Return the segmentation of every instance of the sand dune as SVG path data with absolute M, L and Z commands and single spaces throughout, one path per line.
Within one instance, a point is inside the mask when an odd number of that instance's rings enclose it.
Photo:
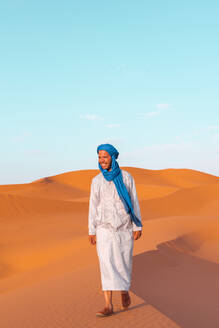
M 202 214 L 202 208 L 209 206 L 213 203 L 219 201 L 219 183 L 214 184 L 204 185 L 200 186 L 191 188 L 184 188 L 165 196 L 143 201 L 141 205 L 143 210 L 146 214 L 148 219 L 160 217 L 181 215 L 198 214 Z
M 132 174 L 135 178 L 136 184 L 141 183 L 156 185 L 163 186 L 169 186 L 181 188 L 187 188 L 202 185 L 206 185 L 218 182 L 219 178 L 215 176 L 202 172 L 194 170 L 186 169 L 175 169 L 153 170 L 142 169 L 130 167 L 122 167 L 126 170 Z
M 59 200 L 54 198 L 50 199 L 50 197 L 44 197 L 43 195 L 31 196 L 26 196 L 14 195 L 8 194 L 10 195 L 0 195 L 1 217 L 3 218 L 8 217 L 12 218 L 21 217 L 32 216 L 44 214 L 55 214 L 59 213 L 60 215 L 70 213 L 73 215 L 75 215 L 85 211 L 84 210 L 88 207 L 78 201 L 77 202 L 66 200 Z
M 78 189 L 81 190 L 88 191 L 89 193 L 90 188 L 90 184 L 92 179 L 95 175 L 99 173 L 99 171 L 97 170 L 84 170 L 80 171 L 81 170 L 78 171 L 68 172 L 50 177 L 46 178 L 47 182 L 52 181 L 59 182 L 63 184 L 73 186 Z M 44 179 L 40 179 L 33 182 L 34 183 L 38 183 L 44 181 L 45 181 L 45 177 Z
M 183 169 L 149 170 L 137 168 L 122 167 L 132 174 L 135 180 L 140 203 L 144 228 L 142 238 L 135 243 L 134 252 L 133 282 L 131 289 L 133 303 L 131 308 L 125 312 L 120 310 L 120 296 L 116 292 L 114 298 L 116 315 L 102 320 L 95 317 L 95 311 L 103 306 L 103 298 L 101 290 L 98 262 L 95 246 L 89 245 L 87 235 L 87 220 L 89 195 L 91 179 L 100 171 L 89 170 L 70 172 L 40 179 L 27 184 L 0 186 L 0 214 L 1 228 L 0 233 L 1 241 L 0 282 L 1 326 L 5 328 L 46 327 L 102 327 L 107 322 L 107 327 L 118 327 L 122 324 L 131 327 L 184 327 L 215 328 L 219 326 L 217 307 L 219 264 L 219 177 L 193 170 Z

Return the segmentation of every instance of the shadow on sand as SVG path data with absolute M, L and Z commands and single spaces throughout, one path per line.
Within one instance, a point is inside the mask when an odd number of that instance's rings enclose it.
M 193 234 L 185 235 L 174 240 L 159 244 L 156 250 L 143 253 L 133 257 L 133 270 L 131 291 L 165 315 L 183 328 L 219 328 L 219 264 L 214 263 L 192 256 L 191 252 L 199 248 L 205 240 L 199 238 L 197 234 Z

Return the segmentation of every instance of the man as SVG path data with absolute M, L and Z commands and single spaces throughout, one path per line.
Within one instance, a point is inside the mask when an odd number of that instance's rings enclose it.
M 116 160 L 119 154 L 115 147 L 109 144 L 103 144 L 98 146 L 97 150 L 100 173 L 92 179 L 89 207 L 89 217 L 88 221 L 89 235 L 89 240 L 92 245 L 96 244 L 97 252 L 99 259 L 102 287 L 105 299 L 105 307 L 96 313 L 97 316 L 108 316 L 113 314 L 112 291 L 117 290 L 121 291 L 122 308 L 127 309 L 131 302 L 130 296 L 128 292 L 131 284 L 132 262 L 132 258 L 134 241 L 141 237 L 142 229 L 141 217 L 134 179 L 127 171 L 121 170 Z

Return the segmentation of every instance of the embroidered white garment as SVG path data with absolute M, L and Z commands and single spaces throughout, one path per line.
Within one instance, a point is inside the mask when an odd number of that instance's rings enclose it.
M 117 190 L 113 181 L 107 181 L 101 173 L 92 179 L 89 209 L 89 219 L 88 221 L 89 235 L 96 235 L 96 246 L 99 259 L 102 287 L 103 290 L 129 290 L 131 282 L 133 246 L 134 242 L 132 231 L 142 230 L 142 228 L 136 226 L 134 222 L 132 222 L 129 214 L 127 214 L 123 204 L 118 194 Z M 124 182 L 131 198 L 132 203 L 135 215 L 141 220 L 140 209 L 136 191 L 134 179 L 132 177 L 127 171 L 122 170 L 123 182 Z
M 136 226 L 134 222 L 132 222 L 129 214 L 127 214 L 124 206 L 118 194 L 117 190 L 113 181 L 107 181 L 104 177 L 102 173 L 101 173 L 96 176 L 92 180 L 90 197 L 89 208 L 89 235 L 96 235 L 96 228 L 101 225 L 107 227 L 112 230 L 116 231 L 117 229 L 124 230 L 129 229 L 133 227 L 133 231 L 142 230 L 142 228 Z M 129 193 L 132 203 L 135 215 L 141 220 L 141 216 L 139 204 L 136 191 L 135 183 L 133 177 L 126 171 L 122 170 L 123 181 Z

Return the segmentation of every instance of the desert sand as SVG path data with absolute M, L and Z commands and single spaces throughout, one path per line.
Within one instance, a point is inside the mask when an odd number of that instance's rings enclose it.
M 96 311 L 102 309 L 104 305 L 96 247 L 88 243 L 88 210 L 91 179 L 100 172 L 96 170 L 87 170 L 75 171 L 44 178 L 26 184 L 0 185 L 0 219 L 1 223 L 0 240 L 1 259 L 0 268 L 0 328 L 48 328 L 131 327 L 151 327 L 219 328 L 219 177 L 189 169 L 150 170 L 128 167 L 122 168 L 131 173 L 135 180 L 141 209 L 143 225 L 143 233 L 141 238 L 135 242 L 134 249 L 132 283 L 130 293 L 132 300 L 130 308 L 126 311 L 120 310 L 120 293 L 114 292 L 113 296 L 115 315 L 107 318 L 99 318 L 94 315 Z

